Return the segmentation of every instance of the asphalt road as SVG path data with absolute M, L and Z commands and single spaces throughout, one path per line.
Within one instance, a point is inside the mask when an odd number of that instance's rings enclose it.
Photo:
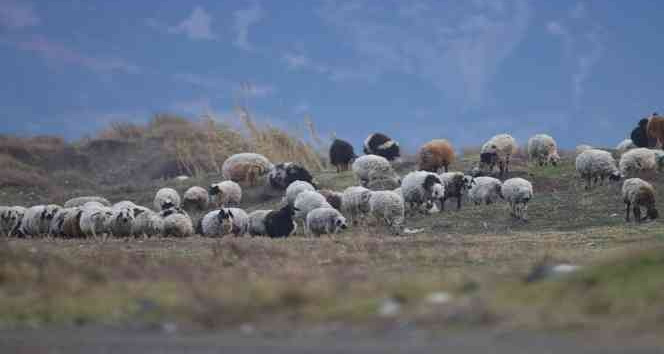
M 283 335 L 253 334 L 248 335 L 239 331 L 210 333 L 166 333 L 162 331 L 138 331 L 102 328 L 68 328 L 68 329 L 0 331 L 0 353 L 35 354 L 73 354 L 77 353 L 96 354 L 125 354 L 134 353 L 147 354 L 194 353 L 198 354 L 217 353 L 248 354 L 282 353 L 286 354 L 313 353 L 325 354 L 340 353 L 368 353 L 372 354 L 445 352 L 450 353 L 540 354 L 555 353 L 664 353 L 664 348 L 646 340 L 620 340 L 616 338 L 581 335 L 570 335 L 547 333 L 515 332 L 502 333 L 480 330 L 450 331 L 438 334 L 415 331 L 397 331 L 376 334 L 351 332 L 315 334 L 305 333 Z

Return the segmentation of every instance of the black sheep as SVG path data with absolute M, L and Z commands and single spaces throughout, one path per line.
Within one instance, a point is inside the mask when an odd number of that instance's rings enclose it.
M 379 133 L 374 133 L 367 138 L 364 143 L 364 153 L 378 155 L 383 157 L 390 161 L 394 160 L 400 156 L 399 144 L 395 141 L 389 137 L 383 134 Z
M 339 139 L 335 139 L 332 143 L 330 147 L 329 154 L 330 163 L 336 167 L 338 173 L 342 171 L 347 171 L 351 162 L 357 157 L 355 153 L 352 145 L 346 141 Z
M 278 238 L 287 237 L 292 233 L 295 228 L 293 218 L 294 212 L 298 209 L 288 204 L 287 204 L 280 209 L 271 211 L 265 216 L 264 224 L 265 222 L 265 230 L 267 235 L 272 238 Z
M 656 145 L 656 141 L 648 137 L 647 131 L 647 127 L 649 120 L 646 118 L 644 118 L 639 121 L 638 125 L 632 132 L 630 137 L 634 144 L 638 147 L 646 147 L 644 148 L 653 147 Z
M 297 180 L 308 182 L 315 186 L 313 181 L 313 177 L 307 169 L 296 163 L 289 162 L 287 163 L 283 163 L 276 165 L 270 173 L 268 177 L 271 186 L 276 189 L 284 190 L 293 182 Z

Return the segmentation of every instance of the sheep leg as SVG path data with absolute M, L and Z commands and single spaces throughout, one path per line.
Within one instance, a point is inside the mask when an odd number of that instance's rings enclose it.
M 636 222 L 639 223 L 642 221 L 641 216 L 641 211 L 639 206 L 635 204 L 633 207 L 633 211 L 634 217 Z
M 631 204 L 628 202 L 626 202 L 625 205 L 625 213 L 626 211 L 625 221 L 628 222 L 630 221 L 630 214 Z
M 527 222 L 527 211 L 528 207 L 527 204 L 523 204 L 521 214 L 521 219 L 526 222 Z
M 458 196 L 457 199 L 457 210 L 460 210 L 461 208 L 462 201 L 461 198 L 462 200 L 461 196 Z
M 439 200 L 440 206 L 440 210 L 441 212 L 444 211 L 444 207 L 446 199 L 445 197 L 444 197 Z

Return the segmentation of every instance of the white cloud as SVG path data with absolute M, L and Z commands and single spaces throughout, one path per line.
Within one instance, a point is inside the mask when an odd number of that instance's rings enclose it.
M 245 9 L 238 10 L 233 13 L 234 21 L 233 28 L 236 33 L 236 37 L 233 44 L 243 50 L 252 50 L 253 46 L 249 41 L 249 32 L 250 28 L 261 20 L 264 16 L 264 12 L 260 5 L 255 1 L 251 6 Z
M 585 40 L 586 44 L 583 46 L 588 50 L 579 54 L 578 58 L 576 60 L 576 70 L 572 76 L 573 90 L 575 101 L 578 102 L 585 91 L 585 85 L 591 74 L 595 66 L 600 60 L 604 50 L 604 46 L 598 29 L 585 35 Z
M 0 27 L 4 27 L 10 30 L 18 30 L 39 25 L 41 19 L 35 14 L 32 3 L 18 0 L 0 0 Z
M 192 40 L 212 40 L 216 38 L 216 36 L 212 31 L 211 27 L 212 21 L 212 17 L 200 6 L 195 6 L 190 16 L 177 25 L 168 28 L 168 33 L 184 34 Z M 154 20 L 148 20 L 148 24 L 153 26 L 158 25 Z

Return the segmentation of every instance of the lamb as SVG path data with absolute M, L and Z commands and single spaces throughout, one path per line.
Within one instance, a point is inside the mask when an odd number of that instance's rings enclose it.
M 507 134 L 499 134 L 490 139 L 481 147 L 480 154 L 480 171 L 491 173 L 495 167 L 497 163 L 500 170 L 500 177 L 509 172 L 509 165 L 511 156 L 517 152 L 517 144 L 515 139 L 511 136 Z
M 537 134 L 529 139 L 527 147 L 529 159 L 531 162 L 535 162 L 540 166 L 544 166 L 550 163 L 554 166 L 556 166 L 560 159 L 557 149 L 556 141 L 550 136 L 545 134 Z
M 14 206 L 10 207 L 4 207 L 0 208 L 0 223 L 1 227 L 0 231 L 3 235 L 10 236 L 17 235 L 19 231 L 22 219 L 26 211 L 26 208 L 19 206 Z
M 265 222 L 265 231 L 268 236 L 272 238 L 281 238 L 289 236 L 296 231 L 297 225 L 293 219 L 294 214 L 297 210 L 294 206 L 287 204 L 277 210 L 270 211 L 265 217 L 264 224 Z
M 397 235 L 401 233 L 401 231 L 405 217 L 405 209 L 404 200 L 400 194 L 392 191 L 376 191 L 371 193 L 371 195 L 369 203 L 371 215 L 380 222 L 384 222 Z
M 265 217 L 273 210 L 257 210 L 252 212 L 248 214 L 249 222 L 248 233 L 252 236 L 262 236 L 267 234 L 265 224 Z
M 339 139 L 335 139 L 332 143 L 329 150 L 329 159 L 331 164 L 336 167 L 338 174 L 342 171 L 348 171 L 350 164 L 357 156 L 354 152 L 354 148 L 351 144 L 343 140 Z
M 628 151 L 637 147 L 631 139 L 625 139 L 619 143 L 616 147 L 616 149 L 621 155 Z
M 305 191 L 316 191 L 315 187 L 308 182 L 302 181 L 295 181 L 290 184 L 287 188 L 285 192 L 284 202 L 285 202 L 291 205 L 294 205 L 295 200 L 299 194 Z
M 248 231 L 249 225 L 249 217 L 244 210 L 237 208 L 224 208 L 212 211 L 206 214 L 201 220 L 199 230 L 202 235 L 211 237 L 218 236 L 223 236 L 227 234 L 232 234 L 237 237 L 242 236 Z
M 473 176 L 468 176 L 461 172 L 446 172 L 439 175 L 440 178 L 444 185 L 445 192 L 443 197 L 439 199 L 440 211 L 444 210 L 444 204 L 447 199 L 453 198 L 457 198 L 457 210 L 461 209 L 462 198 L 466 191 L 473 187 L 475 183 Z
M 162 235 L 166 237 L 170 236 L 179 237 L 187 237 L 194 234 L 194 230 L 192 221 L 188 214 L 182 209 L 178 207 L 171 207 L 160 212 L 159 215 L 163 221 L 163 228 Z
M 49 233 L 50 223 L 61 207 L 53 204 L 47 205 L 39 205 L 28 208 L 25 212 L 20 224 L 19 233 L 24 236 L 31 235 L 29 236 L 45 235 Z
M 183 195 L 183 209 L 189 212 L 199 211 L 203 211 L 207 209 L 209 204 L 209 195 L 208 191 L 203 188 L 199 186 L 193 186 L 188 188 Z
M 591 189 L 600 179 L 602 186 L 605 178 L 608 177 L 610 181 L 616 181 L 621 180 L 622 176 L 616 165 L 615 161 L 609 152 L 597 149 L 591 149 L 583 152 L 576 157 L 575 164 L 576 170 L 586 182 L 585 189 Z
M 624 153 L 621 157 L 619 163 L 619 168 L 622 174 L 626 176 L 641 172 L 656 171 L 654 170 L 661 171 L 664 166 L 664 153 L 660 150 L 654 150 L 646 148 L 635 148 Z
M 80 217 L 80 228 L 83 236 L 88 237 L 96 237 L 97 235 L 101 235 L 107 232 L 108 221 L 113 215 L 112 209 L 107 207 L 90 206 L 92 207 L 82 207 L 83 212 Z
M 306 219 L 305 233 L 308 235 L 313 234 L 317 236 L 324 234 L 335 234 L 342 230 L 347 228 L 346 218 L 336 209 L 325 207 L 317 208 L 308 213 Z
M 527 203 L 534 197 L 532 184 L 528 181 L 519 177 L 506 180 L 502 185 L 501 192 L 502 196 L 508 201 L 511 209 L 511 215 L 516 218 L 527 222 Z
M 64 205 L 64 208 L 69 208 L 80 207 L 84 205 L 85 203 L 93 201 L 97 202 L 103 205 L 103 206 L 110 207 L 111 203 L 105 198 L 98 196 L 81 196 L 83 197 L 78 197 L 67 200 Z
M 381 156 L 390 161 L 392 161 L 400 157 L 400 151 L 399 144 L 395 141 L 389 137 L 381 133 L 373 133 L 367 137 L 364 143 L 364 154 L 372 154 L 376 155 Z
M 653 140 L 656 142 L 656 146 L 661 147 L 659 148 L 664 148 L 664 117 L 660 116 L 655 112 L 649 117 L 647 125 L 647 134 L 648 138 Z
M 442 168 L 444 168 L 444 172 L 448 172 L 449 165 L 454 162 L 455 158 L 454 150 L 451 144 L 445 139 L 434 139 L 423 145 L 419 150 L 417 154 L 417 162 L 419 170 L 437 173 L 439 173 Z
M 409 210 L 417 210 L 424 204 L 429 210 L 434 202 L 444 197 L 445 192 L 445 188 L 439 176 L 434 173 L 423 171 L 414 171 L 407 174 L 404 178 L 401 186 L 404 202 Z
M 626 222 L 630 222 L 630 208 L 632 208 L 635 220 L 638 223 L 648 219 L 654 220 L 654 219 L 658 218 L 658 212 L 655 206 L 655 192 L 654 188 L 650 183 L 638 178 L 631 178 L 624 181 L 622 188 L 622 193 L 625 206 L 625 210 L 626 214 L 625 218 Z M 646 207 L 646 215 L 641 219 L 641 207 Z
M 306 191 L 299 194 L 296 198 L 294 203 L 295 215 L 295 220 L 304 222 L 306 220 L 306 216 L 311 210 L 322 207 L 332 207 L 327 201 L 324 196 L 317 192 L 313 191 Z
M 175 189 L 169 188 L 160 188 L 156 194 L 154 200 L 154 208 L 158 211 L 174 207 L 180 207 L 181 203 L 180 197 L 178 193 Z
M 359 186 L 352 186 L 345 189 L 342 194 L 342 211 L 352 224 L 355 225 L 361 220 L 363 220 L 370 211 L 369 201 L 372 193 L 369 189 Z
M 137 236 L 155 236 L 162 235 L 164 230 L 164 221 L 162 217 L 157 213 L 147 208 L 140 206 L 136 207 L 143 211 L 137 215 L 134 220 L 132 226 L 131 234 Z
M 501 192 L 502 182 L 498 179 L 486 176 L 473 178 L 475 183 L 468 193 L 470 200 L 476 205 L 483 203 L 487 205 L 491 204 L 499 198 L 503 200 L 503 196 Z
M 230 180 L 212 184 L 209 189 L 209 194 L 217 197 L 217 203 L 218 207 L 239 207 L 242 197 L 242 190 L 241 186 L 237 183 Z
M 260 179 L 267 175 L 274 167 L 274 166 L 265 156 L 254 153 L 240 153 L 231 156 L 225 160 L 222 166 L 222 175 L 225 180 L 230 180 L 239 183 L 245 183 L 251 186 L 256 185 Z
M 342 193 L 334 191 L 327 189 L 317 191 L 324 196 L 326 200 L 334 209 L 341 210 L 342 198 Z
M 269 173 L 268 178 L 271 187 L 280 190 L 284 190 L 293 182 L 298 180 L 308 182 L 316 187 L 313 177 L 309 171 L 298 163 L 290 162 L 277 164 Z
M 389 161 L 384 157 L 376 155 L 364 155 L 355 160 L 352 165 L 352 169 L 358 180 L 361 185 L 366 186 L 370 180 L 370 175 L 374 179 L 384 176 L 398 178 Z

